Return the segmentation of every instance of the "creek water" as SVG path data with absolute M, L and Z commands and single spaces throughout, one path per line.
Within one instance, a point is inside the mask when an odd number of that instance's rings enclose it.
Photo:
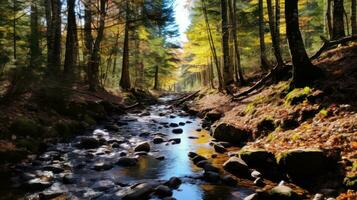
M 231 199 L 243 199 L 253 192 L 249 189 L 242 187 L 233 187 L 218 183 L 210 183 L 201 179 L 204 170 L 195 166 L 188 156 L 188 152 L 195 152 L 207 158 L 216 166 L 220 166 L 226 159 L 221 159 L 223 154 L 214 159 L 210 157 L 215 153 L 210 143 L 212 139 L 208 131 L 201 128 L 201 119 L 189 115 L 183 111 L 175 109 L 164 103 L 174 97 L 166 97 L 159 100 L 163 103 L 150 106 L 142 110 L 135 110 L 130 113 L 120 116 L 116 116 L 98 126 L 90 132 L 73 138 L 70 142 L 55 144 L 49 144 L 48 150 L 31 162 L 22 164 L 17 167 L 18 176 L 13 177 L 12 182 L 20 189 L 8 190 L 13 193 L 19 192 L 23 197 L 35 199 L 42 194 L 46 194 L 46 198 L 64 195 L 71 199 L 121 199 L 115 194 L 126 186 L 144 182 L 154 182 L 158 180 L 167 180 L 173 177 L 179 177 L 182 181 L 180 187 L 173 191 L 173 197 L 180 200 L 193 200 L 204 199 L 208 200 Z M 99 147 L 92 149 L 79 148 L 77 144 L 84 138 L 95 138 L 104 143 Z M 129 157 L 137 156 L 138 165 L 126 167 L 115 165 L 116 161 L 125 154 Z M 150 141 L 151 151 L 146 155 L 135 154 L 134 149 L 137 144 L 145 141 Z M 152 139 L 158 136 L 164 138 L 165 142 L 158 144 L 153 144 Z M 109 165 L 102 170 L 95 170 L 94 166 L 101 162 Z M 24 187 L 24 182 L 34 181 L 39 183 L 34 187 Z M 177 135 L 171 131 L 176 128 L 180 128 L 184 131 Z M 180 139 L 179 143 L 167 142 L 171 139 Z M 107 128 L 114 125 L 119 128 L 114 131 Z M 170 123 L 180 124 L 180 127 L 170 127 Z M 5 196 L 18 196 L 14 194 Z M 157 199 L 154 195 L 151 199 Z M 115 149 L 113 143 L 117 144 Z

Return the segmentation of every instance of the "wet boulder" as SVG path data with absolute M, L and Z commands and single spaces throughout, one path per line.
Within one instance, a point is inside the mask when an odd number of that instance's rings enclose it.
M 91 149 L 98 148 L 100 146 L 100 142 L 95 138 L 87 137 L 84 138 L 83 137 L 78 145 L 79 148 L 87 149 Z
M 156 184 L 148 183 L 142 183 L 123 189 L 116 193 L 116 196 L 124 200 L 132 200 L 145 199 L 149 199 L 150 194 L 154 192 L 155 190 Z
M 235 144 L 241 144 L 246 142 L 251 136 L 251 132 L 243 128 L 237 127 L 230 124 L 224 123 L 219 123 L 213 130 L 213 137 L 218 140 L 223 141 L 229 142 Z
M 232 186 L 236 186 L 238 182 L 237 181 L 235 178 L 230 175 L 227 175 L 222 177 L 222 182 L 227 185 Z
M 223 165 L 223 169 L 232 174 L 239 177 L 250 177 L 250 171 L 247 164 L 241 159 L 237 157 L 230 157 Z
M 171 131 L 175 134 L 182 134 L 183 133 L 183 129 L 181 128 L 176 128 Z
M 42 190 L 47 188 L 51 186 L 53 182 L 39 178 L 35 178 L 30 180 L 24 184 L 24 187 L 31 190 Z
M 117 165 L 122 166 L 133 166 L 137 165 L 138 161 L 138 159 L 129 157 L 122 157 L 117 161 Z
M 159 186 L 155 188 L 155 192 L 154 194 L 159 197 L 161 198 L 168 197 L 172 196 L 173 193 L 171 189 L 167 186 L 163 185 L 159 185 Z
M 251 195 L 250 195 L 243 200 L 301 200 L 302 198 L 295 192 L 289 187 L 285 186 L 277 186 L 267 191 L 260 191 Z
M 101 191 L 105 191 L 110 189 L 114 187 L 115 187 L 115 183 L 113 181 L 109 180 L 102 180 L 98 181 L 91 187 L 95 190 Z
M 246 162 L 250 168 L 253 168 L 261 172 L 266 176 L 270 177 L 274 177 L 278 178 L 277 175 L 277 168 L 278 168 L 276 159 L 274 155 L 274 154 L 263 149 L 247 149 L 243 148 L 239 153 L 240 158 Z
M 216 152 L 219 153 L 224 153 L 228 150 L 224 149 L 226 148 L 221 145 L 217 143 L 216 142 L 213 146 Z
M 277 186 L 273 188 L 268 192 L 267 199 L 276 200 L 298 200 L 302 198 L 298 196 L 296 192 L 293 191 L 290 187 L 286 186 L 282 185 L 284 186 Z
M 182 182 L 181 179 L 180 179 L 177 177 L 173 177 L 169 179 L 165 184 L 167 186 L 171 188 L 178 189 Z
M 322 150 L 318 149 L 294 149 L 282 153 L 278 162 L 279 167 L 284 170 L 291 179 L 297 180 L 316 177 L 323 175 L 327 171 L 334 165 L 331 161 Z
M 159 136 L 155 136 L 157 137 L 153 138 L 153 143 L 155 144 L 159 144 L 165 142 L 165 139 Z
M 215 183 L 219 182 L 221 178 L 220 177 L 219 173 L 211 171 L 205 171 L 203 176 L 204 180 L 205 180 L 209 182 Z
M 143 143 L 139 143 L 134 149 L 135 153 L 136 152 L 142 151 L 149 152 L 151 148 L 149 143 L 147 142 L 141 142 Z
M 205 115 L 204 119 L 210 122 L 214 122 L 220 119 L 223 115 L 223 114 L 216 110 L 212 110 L 208 112 Z
M 113 164 L 108 162 L 100 161 L 95 163 L 94 162 L 93 169 L 97 171 L 102 171 L 109 170 L 113 168 Z
M 169 126 L 172 127 L 178 127 L 180 126 L 176 123 L 170 123 Z

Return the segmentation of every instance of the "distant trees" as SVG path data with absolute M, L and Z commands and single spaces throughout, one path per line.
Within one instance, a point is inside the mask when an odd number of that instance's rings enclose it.
M 356 12 L 357 6 L 356 0 L 351 0 L 351 20 L 352 34 L 355 35 L 357 34 L 357 16 Z
M 334 0 L 333 3 L 333 16 L 332 39 L 338 39 L 345 36 L 344 19 L 344 0 Z
M 37 68 L 39 67 L 40 61 L 41 52 L 40 47 L 40 32 L 38 12 L 38 2 L 37 4 L 36 0 L 32 0 L 31 3 L 30 25 L 31 31 L 29 40 L 30 52 L 30 66 L 32 69 Z

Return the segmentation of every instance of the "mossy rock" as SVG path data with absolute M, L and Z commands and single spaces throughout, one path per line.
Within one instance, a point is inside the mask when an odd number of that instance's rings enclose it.
M 303 102 L 303 101 L 307 100 L 307 97 L 312 94 L 312 89 L 310 87 L 307 87 L 303 88 L 297 88 L 288 93 L 285 98 L 287 104 L 294 105 L 296 105 Z
M 274 120 L 271 118 L 267 117 L 263 119 L 257 124 L 257 129 L 258 133 L 257 136 L 266 135 L 272 132 L 276 129 L 276 125 Z
M 353 190 L 357 190 L 357 175 L 353 174 L 355 175 L 346 176 L 344 180 L 344 185 L 348 188 Z
M 43 133 L 43 128 L 39 125 L 33 120 L 26 118 L 18 118 L 12 123 L 9 129 L 11 134 L 14 134 L 20 136 L 21 136 L 40 137 Z
M 250 168 L 251 168 L 255 169 L 259 171 L 270 178 L 274 178 L 274 175 L 277 179 L 277 162 L 275 157 L 274 154 L 263 149 L 251 149 L 243 148 L 239 153 L 240 158 L 246 162 Z
M 294 149 L 282 153 L 277 159 L 279 167 L 285 172 L 286 172 L 289 177 L 296 180 L 300 180 L 310 178 L 315 178 L 320 176 L 331 170 L 336 166 L 326 154 L 322 150 L 318 149 Z
M 243 128 L 237 127 L 227 123 L 220 123 L 214 128 L 213 133 L 213 137 L 218 140 L 223 141 L 229 142 L 235 144 L 243 144 L 248 141 L 248 140 L 252 135 L 252 133 L 248 130 Z

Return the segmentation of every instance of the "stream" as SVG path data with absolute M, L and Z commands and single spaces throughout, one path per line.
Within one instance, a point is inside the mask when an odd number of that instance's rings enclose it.
M 224 154 L 217 154 L 210 144 L 212 139 L 208 131 L 201 128 L 202 120 L 172 107 L 164 102 L 177 97 L 173 96 L 167 96 L 160 99 L 161 103 L 149 106 L 142 110 L 134 110 L 127 114 L 113 117 L 85 134 L 77 136 L 67 143 L 49 144 L 47 151 L 29 163 L 24 163 L 16 167 L 18 176 L 11 179 L 17 189 L 7 191 L 29 199 L 49 199 L 64 196 L 68 199 L 122 199 L 121 195 L 131 187 L 140 183 L 160 183 L 173 177 L 178 177 L 182 182 L 179 187 L 172 190 L 172 197 L 181 200 L 189 200 L 204 199 L 208 200 L 231 199 L 242 199 L 252 193 L 251 189 L 239 186 L 229 186 L 220 182 L 212 183 L 202 178 L 203 170 L 194 165 L 188 156 L 188 152 L 194 152 L 209 159 L 213 166 L 220 166 L 228 157 Z M 151 148 L 148 153 L 142 151 L 134 152 L 135 147 L 142 142 L 149 142 Z M 128 159 L 118 164 L 118 160 L 124 157 Z M 161 199 L 157 196 L 151 195 L 149 199 Z

